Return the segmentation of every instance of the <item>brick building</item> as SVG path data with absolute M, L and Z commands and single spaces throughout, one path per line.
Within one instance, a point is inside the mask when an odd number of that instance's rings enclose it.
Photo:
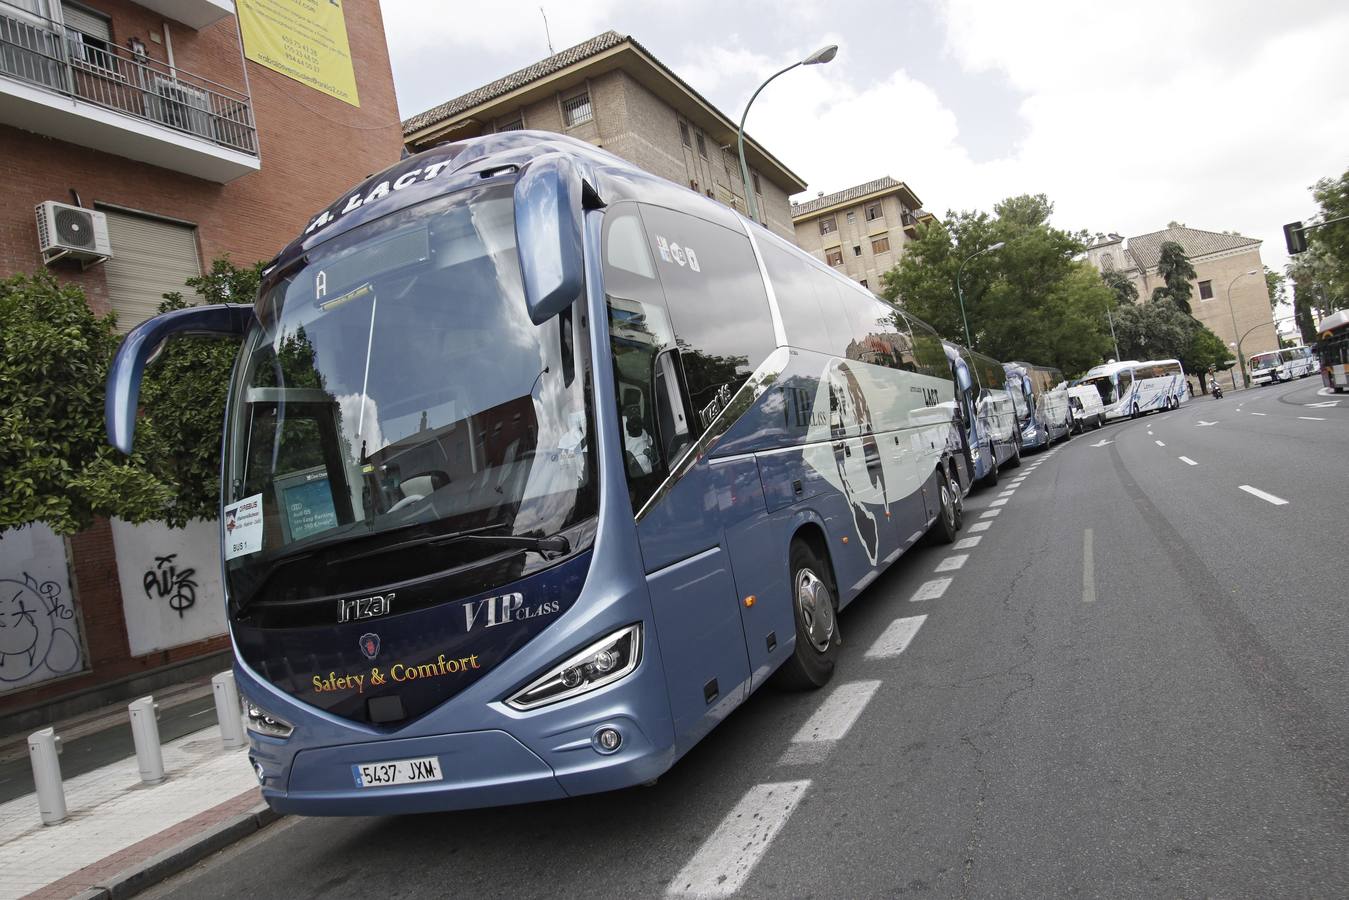
M 744 213 L 746 208 L 736 145 L 737 125 L 665 66 L 632 37 L 609 31 L 412 117 L 403 122 L 406 145 L 414 152 L 444 142 L 506 130 L 529 129 L 559 132 L 591 142 L 659 176 L 705 194 Z M 766 226 L 789 239 L 794 237 L 788 197 L 805 189 L 806 183 L 747 134 L 746 155 L 760 216 Z
M 921 209 L 921 201 L 905 183 L 885 177 L 797 204 L 792 204 L 791 211 L 797 244 L 823 261 L 874 292 L 879 292 L 881 275 L 898 264 L 905 244 L 917 236 L 918 223 L 932 217 Z
M 111 259 L 49 259 L 52 273 L 83 288 L 95 313 L 117 312 L 122 331 L 153 313 L 164 290 L 183 290 L 183 281 L 226 253 L 239 265 L 269 259 L 345 188 L 399 158 L 401 130 L 380 9 L 376 2 L 314 4 L 284 0 L 0 0 L 0 278 L 44 268 L 35 207 L 49 200 L 98 212 L 106 223 Z M 154 672 L 226 648 L 218 589 L 218 545 L 212 525 L 199 530 L 214 561 L 195 565 L 197 623 L 187 628 L 184 612 L 157 609 L 144 621 L 156 572 L 168 582 L 182 577 L 193 537 L 184 532 L 153 533 L 154 541 L 123 523 L 104 522 L 66 542 L 40 527 L 8 533 L 0 544 L 0 580 L 9 579 L 47 606 L 61 610 L 39 628 L 38 651 L 16 656 L 0 646 L 0 717 L 65 699 L 65 712 L 76 707 L 79 696 Z M 126 571 L 128 553 L 151 553 L 166 540 L 178 555 L 172 578 L 164 570 Z M 301 46 L 294 59 L 275 48 Z
M 1087 249 L 1087 259 L 1101 271 L 1113 269 L 1124 272 L 1137 286 L 1141 302 L 1147 300 L 1156 288 L 1164 285 L 1156 270 L 1163 242 L 1179 243 L 1197 274 L 1192 281 L 1191 314 L 1233 349 L 1240 338 L 1241 357 L 1248 360 L 1253 354 L 1278 348 L 1279 344 L 1260 252 L 1261 240 L 1230 233 L 1218 233 L 1175 225 L 1156 232 L 1127 238 L 1112 233 L 1095 237 Z

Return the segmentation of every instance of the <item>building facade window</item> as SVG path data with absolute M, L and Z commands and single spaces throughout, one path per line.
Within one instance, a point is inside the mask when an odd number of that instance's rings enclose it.
M 831 266 L 841 266 L 843 263 L 843 256 L 841 248 L 834 248 L 827 251 L 826 255 L 827 263 Z
M 856 212 L 851 210 L 846 213 L 846 219 L 847 223 L 851 224 L 855 224 L 856 220 Z
M 690 180 L 689 185 L 691 190 L 698 193 L 700 189 L 697 180 Z
M 754 191 L 758 194 L 762 194 L 762 191 L 759 174 L 757 173 L 752 173 L 752 182 Z
M 681 119 L 678 124 L 680 134 L 681 144 L 686 147 L 691 147 L 691 141 L 688 124 Z
M 869 288 L 869 283 L 867 279 L 861 279 L 860 284 L 865 288 Z
M 699 155 L 703 158 L 707 160 L 707 150 L 704 136 L 702 132 L 696 132 L 696 142 Z
M 513 119 L 502 123 L 498 125 L 496 130 L 498 133 L 519 130 L 523 130 L 524 124 L 522 117 L 517 117 Z
M 108 47 L 112 42 L 111 23 L 109 18 L 86 8 L 63 2 L 62 13 L 65 21 L 67 42 L 71 59 L 109 71 L 115 70 L 114 55 Z
M 878 254 L 888 252 L 890 248 L 888 237 L 879 237 L 871 241 L 872 250 L 874 254 Z
M 879 220 L 883 218 L 882 206 L 880 202 L 866 204 L 865 211 L 865 217 L 868 222 Z
M 862 249 L 860 245 L 854 245 L 852 249 L 855 257 L 860 257 L 862 254 Z
M 588 92 L 585 91 L 563 100 L 563 106 L 564 116 L 567 127 L 574 127 L 589 122 L 593 120 L 593 110 Z
M 819 227 L 821 235 L 827 235 L 837 231 L 837 224 L 834 216 L 829 216 L 820 219 Z
M 1199 292 L 1201 300 L 1211 300 L 1213 297 L 1212 282 L 1207 280 L 1198 282 Z

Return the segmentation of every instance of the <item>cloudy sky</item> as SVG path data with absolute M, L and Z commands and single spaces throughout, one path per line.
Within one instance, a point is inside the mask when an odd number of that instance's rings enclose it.
M 1281 225 L 1312 214 L 1311 183 L 1349 168 L 1349 4 L 1341 0 L 1138 0 L 1110 5 L 1052 0 L 859 0 L 841 5 L 809 0 L 697 0 L 651 3 L 634 0 L 503 0 L 447 7 L 438 0 L 382 0 L 401 114 L 407 117 L 547 56 L 541 3 L 547 13 L 554 49 L 562 50 L 609 28 L 631 35 L 734 119 L 761 78 L 826 43 L 842 48 L 834 63 L 790 72 L 757 99 L 746 129 L 810 184 L 804 198 L 889 174 L 910 184 L 930 211 L 984 208 L 1011 194 L 1044 192 L 1055 202 L 1057 226 L 1135 235 L 1162 228 L 1171 220 L 1214 231 L 1234 230 L 1262 239 L 1265 263 L 1280 269 L 1285 262 Z

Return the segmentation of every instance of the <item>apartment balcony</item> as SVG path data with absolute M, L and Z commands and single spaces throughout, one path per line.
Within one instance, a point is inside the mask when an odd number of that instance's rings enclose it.
M 186 25 L 195 30 L 200 30 L 224 18 L 234 15 L 234 7 L 233 0 L 134 0 L 138 5 L 156 12 L 168 18 Z
M 260 168 L 251 101 L 248 95 L 17 8 L 0 1 L 0 123 L 220 183 L 226 183 Z

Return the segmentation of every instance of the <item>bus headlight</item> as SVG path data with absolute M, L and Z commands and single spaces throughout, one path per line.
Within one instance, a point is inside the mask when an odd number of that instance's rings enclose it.
M 244 705 L 248 729 L 262 735 L 281 738 L 288 738 L 294 730 L 291 724 L 263 710 L 251 701 L 245 700 Z
M 582 694 L 620 680 L 635 670 L 640 660 L 642 631 L 640 623 L 627 627 L 596 642 L 554 667 L 506 700 L 506 704 L 515 710 L 526 711 Z

